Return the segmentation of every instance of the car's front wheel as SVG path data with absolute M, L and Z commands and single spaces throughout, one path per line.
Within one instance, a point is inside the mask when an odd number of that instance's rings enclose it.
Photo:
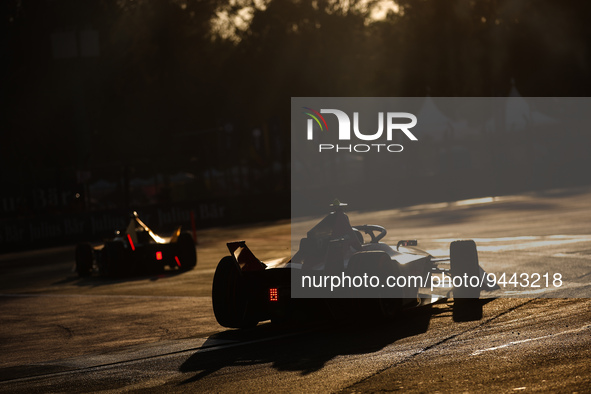
M 451 273 L 454 283 L 458 281 L 458 286 L 454 286 L 453 293 L 454 297 L 453 318 L 456 321 L 470 321 L 482 319 L 482 305 L 479 299 L 481 290 L 478 284 L 479 279 L 480 269 L 476 245 L 473 240 L 459 240 L 451 243 L 450 248 L 450 267 Z M 472 279 L 476 276 L 477 280 Z M 461 280 L 457 277 L 461 277 Z
M 474 277 L 478 278 L 480 271 L 476 246 L 474 240 L 459 240 L 451 243 L 450 248 L 450 263 L 451 275 L 454 277 L 462 277 L 461 285 L 454 287 L 454 298 L 461 299 L 470 299 L 479 298 L 480 292 L 480 286 L 471 286 L 470 282 L 475 282 L 470 279 Z M 458 278 L 457 282 L 460 282 Z

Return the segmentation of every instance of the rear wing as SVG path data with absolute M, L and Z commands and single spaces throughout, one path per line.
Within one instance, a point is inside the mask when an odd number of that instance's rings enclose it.
M 138 240 L 136 230 L 138 226 L 148 233 L 149 235 L 156 243 L 161 244 L 167 243 L 167 241 L 153 232 L 144 222 L 139 219 L 137 212 L 133 211 L 133 216 L 130 221 L 128 226 L 126 229 L 126 235 L 134 242 L 132 243 L 138 244 Z
M 241 271 L 261 271 L 266 269 L 266 265 L 257 258 L 254 255 L 246 245 L 246 241 L 236 241 L 227 243 L 227 246 L 236 263 Z

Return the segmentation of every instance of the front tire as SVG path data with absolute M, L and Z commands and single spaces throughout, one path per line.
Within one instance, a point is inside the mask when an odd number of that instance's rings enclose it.
M 249 295 L 245 289 L 244 279 L 232 256 L 226 256 L 219 262 L 215 272 L 212 288 L 212 302 L 215 316 L 218 323 L 224 327 L 233 328 L 247 328 L 257 326 L 258 320 L 249 313 Z
M 479 299 L 480 295 L 480 287 L 471 286 L 465 280 L 470 282 L 470 278 L 479 276 L 480 270 L 476 245 L 473 240 L 453 241 L 450 246 L 450 266 L 452 278 L 459 276 L 463 278 L 462 286 L 454 287 L 453 291 L 454 295 L 453 316 L 453 320 L 459 322 L 480 320 L 482 317 L 482 305 Z
M 470 286 L 471 278 L 478 277 L 480 271 L 476 246 L 474 240 L 462 240 L 452 242 L 450 246 L 450 267 L 452 277 L 463 277 L 462 286 L 454 287 L 454 299 L 458 298 L 471 299 L 479 298 L 480 294 L 480 288 L 476 286 Z

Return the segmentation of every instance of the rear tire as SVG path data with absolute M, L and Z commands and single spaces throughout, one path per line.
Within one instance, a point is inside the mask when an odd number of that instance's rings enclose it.
M 182 271 L 187 271 L 192 269 L 196 266 L 197 262 L 197 255 L 194 241 L 192 236 L 188 233 L 181 233 L 177 241 L 179 251 L 178 252 L 178 256 L 180 263 L 179 269 Z
M 218 323 L 222 326 L 230 328 L 247 328 L 256 326 L 258 322 L 249 312 L 249 295 L 245 290 L 244 279 L 232 256 L 226 256 L 219 262 L 214 275 L 212 290 L 212 302 L 215 316 Z
M 93 249 L 91 245 L 86 243 L 82 243 L 77 245 L 75 253 L 76 271 L 79 277 L 87 277 L 92 274 L 93 262 Z

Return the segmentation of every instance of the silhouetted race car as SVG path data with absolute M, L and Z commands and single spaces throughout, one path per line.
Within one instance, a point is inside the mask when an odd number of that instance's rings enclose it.
M 230 255 L 222 258 L 215 272 L 212 289 L 212 300 L 215 317 L 220 325 L 231 328 L 247 328 L 266 320 L 279 321 L 322 318 L 328 316 L 335 318 L 369 318 L 391 319 L 402 309 L 432 303 L 450 296 L 451 291 L 454 297 L 454 317 L 460 306 L 467 307 L 480 297 L 480 291 L 497 289 L 484 282 L 486 274 L 479 265 L 476 246 L 473 240 L 461 240 L 450 243 L 450 257 L 437 258 L 418 248 L 416 240 L 401 240 L 394 247 L 381 242 L 387 230 L 377 225 L 365 225 L 351 226 L 342 207 L 346 205 L 336 200 L 330 205 L 335 209 L 301 239 L 299 250 L 292 258 L 263 263 L 247 247 L 245 241 L 227 243 Z M 293 284 L 298 286 L 308 283 L 313 295 L 294 298 L 291 293 Z M 331 297 L 339 292 L 339 298 L 326 298 L 318 291 L 330 291 Z M 436 295 L 432 290 L 434 279 L 438 289 L 445 294 Z M 448 289 L 441 287 L 442 281 L 448 280 Z M 346 285 L 329 289 L 335 282 Z M 478 277 L 478 281 L 465 280 Z
M 81 278 L 95 274 L 109 276 L 125 276 L 160 273 L 166 270 L 178 270 L 185 271 L 194 268 L 197 262 L 197 257 L 195 245 L 193 238 L 190 234 L 181 232 L 180 225 L 171 237 L 162 237 L 157 235 L 145 224 L 139 218 L 135 211 L 124 233 L 117 231 L 115 237 L 105 241 L 102 245 L 94 246 L 87 243 L 77 244 L 75 255 L 76 263 L 76 271 Z

